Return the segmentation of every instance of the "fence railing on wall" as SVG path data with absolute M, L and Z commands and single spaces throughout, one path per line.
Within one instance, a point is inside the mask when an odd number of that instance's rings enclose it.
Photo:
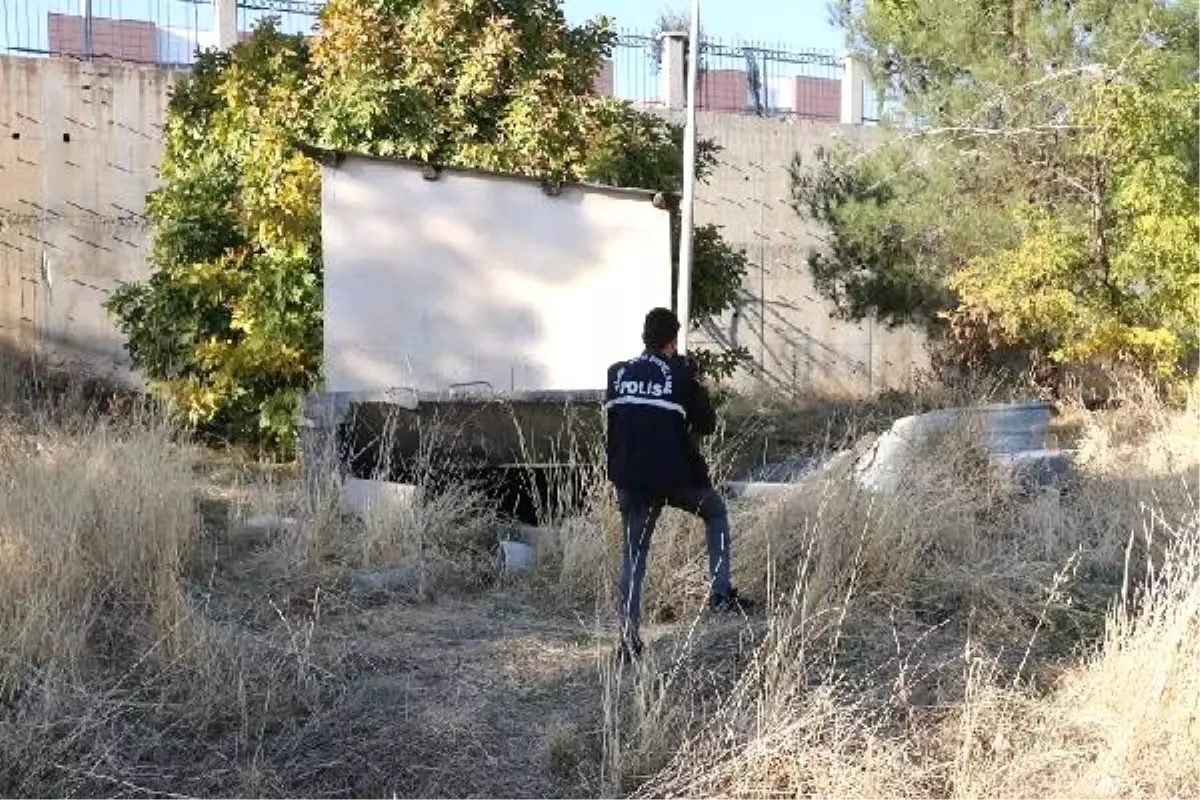
M 0 5 L 0 55 L 57 56 L 186 67 L 193 62 L 197 51 L 218 46 L 220 22 L 212 0 L 5 0 Z M 313 29 L 320 4 L 301 0 L 251 0 L 236 6 L 236 30 L 245 36 L 261 20 L 271 15 L 278 18 L 282 29 L 289 33 L 307 32 Z
M 173 65 L 189 63 L 196 49 L 215 45 L 212 35 L 213 8 L 211 3 L 185 0 L 5 0 L 0 5 L 0 54 L 42 56 L 48 55 L 119 60 L 125 62 Z
M 697 108 L 704 111 L 754 114 L 766 116 L 791 115 L 835 121 L 840 118 L 843 60 L 834 53 L 820 50 L 800 50 L 758 42 L 730 41 L 706 36 L 701 45 L 698 84 L 696 91 Z M 659 38 L 632 32 L 621 32 L 611 58 L 613 94 L 643 105 L 677 108 L 685 104 L 686 87 L 682 84 L 686 53 L 683 39 Z M 678 85 L 672 88 L 672 79 L 678 76 Z
M 145 0 L 4 0 L 0 17 L 0 54 L 36 56 L 50 55 L 177 66 L 192 64 L 197 50 L 218 46 L 222 40 L 241 38 L 267 17 L 276 17 L 285 33 L 312 32 L 321 6 L 319 0 Z M 796 117 L 857 123 L 878 118 L 858 76 L 847 74 L 842 58 L 829 51 L 797 49 L 782 45 L 707 37 L 702 43 L 696 101 L 702 111 Z M 634 31 L 621 31 L 610 57 L 602 63 L 595 80 L 596 91 L 649 107 L 682 108 L 687 92 L 681 81 L 686 49 L 684 38 L 652 36 Z M 220 8 L 237 9 L 222 19 Z

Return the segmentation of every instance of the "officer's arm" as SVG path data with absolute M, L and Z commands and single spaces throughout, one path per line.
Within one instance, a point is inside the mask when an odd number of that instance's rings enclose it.
M 707 389 L 696 378 L 693 370 L 689 368 L 686 379 L 688 387 L 686 395 L 685 407 L 690 427 L 693 433 L 702 436 L 707 436 L 713 434 L 716 428 L 716 415 Z

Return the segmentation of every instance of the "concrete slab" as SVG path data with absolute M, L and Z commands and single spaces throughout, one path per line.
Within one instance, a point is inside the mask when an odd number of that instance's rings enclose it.
M 420 501 L 420 488 L 414 485 L 353 478 L 347 478 L 341 485 L 340 508 L 343 513 L 365 518 L 369 515 L 388 517 L 410 511 Z

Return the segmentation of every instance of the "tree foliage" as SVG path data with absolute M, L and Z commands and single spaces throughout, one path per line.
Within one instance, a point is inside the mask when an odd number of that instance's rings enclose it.
M 675 191 L 682 185 L 681 128 L 592 91 L 593 75 L 615 41 L 607 20 L 567 26 L 557 0 L 332 0 L 323 9 L 315 38 L 284 35 L 269 21 L 229 52 L 201 52 L 193 72 L 174 89 L 169 103 L 161 187 L 149 197 L 147 212 L 155 228 L 151 277 L 116 291 L 108 306 L 125 333 L 134 362 L 193 425 L 232 439 L 254 439 L 287 449 L 293 441 L 296 400 L 320 379 L 321 279 L 318 169 L 296 147 L 303 141 L 338 149 L 549 178 Z M 734 304 L 746 261 L 710 226 L 697 229 L 695 304 L 697 322 Z M 716 146 L 703 141 L 697 171 L 702 178 L 715 165 Z
M 269 25 L 229 54 L 212 51 L 201 55 L 192 74 L 173 91 L 166 126 L 166 149 L 160 169 L 161 187 L 148 197 L 147 212 L 155 227 L 151 275 L 147 281 L 122 286 L 108 304 L 125 333 L 131 357 L 188 421 L 224 436 L 250 432 L 269 441 L 285 441 L 291 429 L 295 396 L 317 375 L 321 350 L 318 171 L 291 143 L 311 135 L 312 88 L 308 47 L 301 36 L 283 36 Z
M 1195 0 L 1071 0 L 842 0 L 837 6 L 855 52 L 867 65 L 874 81 L 897 97 L 897 127 L 886 141 L 863 153 L 833 151 L 792 170 L 796 209 L 830 228 L 830 246 L 809 261 L 818 287 L 845 316 L 927 324 L 955 348 L 956 362 L 985 362 L 994 351 L 1018 349 L 1046 363 L 1123 362 L 1166 377 L 1194 365 L 1198 348 L 1198 222 L 1197 29 Z

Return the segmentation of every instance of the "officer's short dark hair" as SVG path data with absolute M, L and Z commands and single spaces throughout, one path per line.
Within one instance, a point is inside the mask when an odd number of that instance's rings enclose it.
M 654 308 L 645 316 L 642 339 L 647 350 L 660 351 L 672 342 L 676 340 L 680 326 L 679 320 L 671 310 L 664 308 Z

